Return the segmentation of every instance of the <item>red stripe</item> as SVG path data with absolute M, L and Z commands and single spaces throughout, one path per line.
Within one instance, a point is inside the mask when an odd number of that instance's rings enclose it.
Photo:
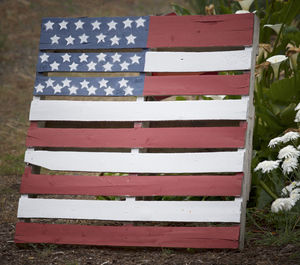
M 34 146 L 47 147 L 72 147 L 101 148 L 99 147 L 120 148 L 239 148 L 244 146 L 244 141 L 246 126 L 236 127 L 189 127 L 167 128 L 145 128 L 97 129 L 45 128 L 37 128 L 36 123 L 32 124 L 28 131 L 26 145 L 30 147 Z
M 215 95 L 247 95 L 249 92 L 249 86 L 250 74 L 245 74 L 241 75 L 191 75 L 169 76 L 146 76 L 144 83 L 144 96 L 159 95 L 204 95 L 208 94 Z
M 150 17 L 149 31 L 147 47 L 151 48 L 164 47 L 209 47 L 232 46 L 243 46 L 252 45 L 252 41 L 254 18 L 254 14 L 244 14 L 234 15 L 195 16 L 156 16 Z
M 234 175 L 195 175 L 147 176 L 138 175 L 120 176 L 96 176 L 64 175 L 43 175 L 31 174 L 31 167 L 26 167 L 22 179 L 20 190 L 21 194 L 63 194 L 78 195 L 129 196 L 154 196 L 158 195 L 173 196 L 239 196 L 241 193 L 241 189 L 243 174 L 239 173 Z
M 20 222 L 16 224 L 15 243 L 43 243 L 66 244 L 89 245 L 120 246 L 139 246 L 189 248 L 238 248 L 238 242 L 240 226 L 224 227 L 167 227 L 145 226 L 96 226 L 78 225 L 23 223 Z

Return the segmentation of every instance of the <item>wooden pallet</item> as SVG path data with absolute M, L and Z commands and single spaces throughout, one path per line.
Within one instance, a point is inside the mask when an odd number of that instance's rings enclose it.
M 253 104 L 254 68 L 258 42 L 258 20 L 252 13 L 240 15 L 194 16 L 87 18 L 46 18 L 42 21 L 40 45 L 33 99 L 30 111 L 31 124 L 28 133 L 25 160 L 27 164 L 22 180 L 18 214 L 21 221 L 16 224 L 15 243 L 44 243 L 92 245 L 203 248 L 244 248 L 245 209 L 250 187 L 250 171 L 252 132 L 254 115 Z M 197 100 L 198 95 L 236 95 L 237 99 L 213 100 Z M 174 100 L 174 96 L 186 96 L 189 100 Z M 221 71 L 231 72 L 223 75 L 215 73 Z M 165 96 L 165 100 L 157 100 L 157 96 Z M 240 71 L 235 76 L 232 71 Z

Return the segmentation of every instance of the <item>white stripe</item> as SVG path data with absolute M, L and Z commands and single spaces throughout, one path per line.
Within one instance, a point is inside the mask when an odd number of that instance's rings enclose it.
M 209 71 L 213 71 L 246 70 L 251 68 L 251 58 L 252 48 L 249 49 L 233 51 L 205 52 L 147 52 L 145 56 L 145 66 L 144 68 L 145 72 L 190 72 Z
M 30 120 L 42 121 L 49 120 L 89 121 L 147 121 L 170 120 L 246 120 L 247 108 L 248 100 L 222 100 L 210 101 L 206 100 L 190 101 L 171 101 L 149 102 L 124 102 L 80 101 L 49 100 L 31 101 Z
M 187 173 L 222 172 L 242 172 L 243 166 L 244 149 L 234 152 L 183 153 L 127 153 L 105 152 L 91 152 L 57 151 L 37 151 L 27 150 L 25 154 L 25 162 L 46 168 L 52 170 L 81 171 L 100 172 L 114 172 L 149 173 Z
M 125 201 L 78 200 L 54 199 L 32 199 L 20 198 L 19 203 L 18 218 L 52 218 L 75 219 L 105 220 L 128 221 L 162 221 L 195 222 L 240 222 L 240 209 L 241 203 L 234 201 L 135 201 L 131 200 Z

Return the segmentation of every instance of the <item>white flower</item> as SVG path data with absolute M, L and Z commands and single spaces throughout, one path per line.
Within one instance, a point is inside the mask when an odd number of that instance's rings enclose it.
M 243 10 L 247 10 L 248 11 L 250 7 L 254 0 L 239 0 L 239 3 L 241 7 Z
M 251 13 L 249 11 L 245 10 L 238 10 L 234 13 L 236 14 L 240 14 Z
M 296 203 L 300 198 L 300 188 L 295 188 L 297 189 L 292 190 L 290 194 L 290 198 Z
M 296 111 L 300 110 L 300 104 L 299 102 L 295 109 Z
M 296 122 L 300 122 L 300 110 L 298 110 L 298 113 L 297 111 L 296 116 L 294 121 Z M 297 108 L 299 106 L 298 104 Z
M 278 137 L 271 139 L 268 145 L 268 146 L 272 148 L 276 146 L 277 145 L 282 142 L 282 138 L 281 137 Z
M 297 150 L 294 146 L 290 145 L 289 145 L 285 147 L 280 150 L 278 156 L 279 159 L 290 158 L 298 158 L 300 155 L 300 151 Z
M 283 173 L 285 174 L 289 174 L 290 173 L 295 169 L 298 167 L 298 162 L 297 158 L 293 157 L 290 157 L 286 158 L 282 164 Z
M 268 27 L 275 31 L 278 35 L 280 30 L 280 29 L 282 25 L 282 23 L 280 24 L 265 24 L 264 27 Z
M 262 170 L 263 173 L 269 172 L 277 168 L 278 168 L 279 164 L 281 161 L 282 160 L 270 161 L 265 160 L 267 161 L 260 162 L 254 170 L 256 171 L 261 170 Z
M 300 137 L 299 133 L 295 132 L 291 132 L 293 131 L 289 132 L 288 132 L 281 137 L 283 143 L 285 143 L 289 141 L 298 139 Z
M 294 181 L 287 186 L 282 189 L 282 195 L 289 196 L 292 190 L 296 188 L 296 187 L 300 187 L 300 181 Z
M 290 198 L 279 198 L 274 201 L 273 202 L 271 206 L 271 211 L 275 213 L 279 212 L 280 211 L 289 211 L 295 204 L 295 202 Z
M 278 79 L 279 73 L 279 67 L 282 62 L 288 59 L 289 58 L 284 55 L 275 55 L 277 56 L 273 56 L 267 59 L 268 62 L 270 62 L 274 72 L 275 79 Z

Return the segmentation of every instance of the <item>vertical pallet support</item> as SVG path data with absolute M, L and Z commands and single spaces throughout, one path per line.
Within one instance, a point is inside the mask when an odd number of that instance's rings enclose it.
M 254 73 L 255 71 L 256 57 L 258 53 L 259 33 L 259 19 L 255 14 L 254 18 L 253 39 L 251 69 L 252 74 L 250 80 L 249 98 L 247 118 L 248 129 L 246 134 L 245 143 L 245 148 L 246 150 L 244 158 L 244 167 L 243 171 L 244 173 L 244 177 L 242 187 L 242 193 L 241 198 L 242 196 L 241 215 L 241 225 L 239 243 L 239 249 L 242 250 L 244 249 L 245 234 L 246 218 L 246 212 L 247 202 L 249 198 L 249 195 L 251 187 L 251 169 L 252 151 L 253 133 L 255 117 L 255 112 L 253 103 L 254 95 L 255 76 Z

